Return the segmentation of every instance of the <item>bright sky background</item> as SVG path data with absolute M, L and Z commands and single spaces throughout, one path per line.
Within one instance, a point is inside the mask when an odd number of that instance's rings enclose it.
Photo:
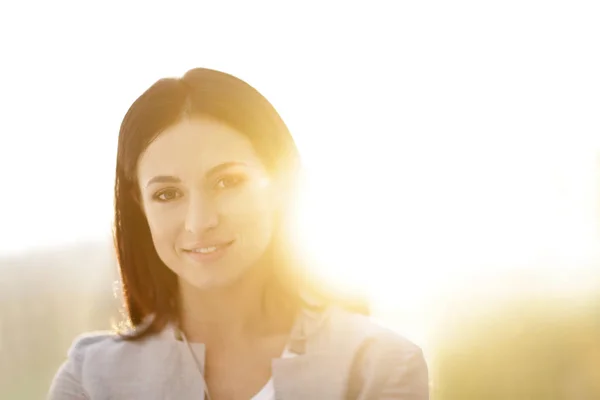
M 202 66 L 225 70 L 251 83 L 274 103 L 290 127 L 303 154 L 309 177 L 304 220 L 312 249 L 332 267 L 325 273 L 347 283 L 365 285 L 383 301 L 396 303 L 424 296 L 468 273 L 493 274 L 505 268 L 551 268 L 563 275 L 572 268 L 590 268 L 598 248 L 600 84 L 600 17 L 597 2 L 562 1 L 444 2 L 359 2 L 161 1 L 45 2 L 15 1 L 0 4 L 1 67 L 0 81 L 0 168 L 4 190 L 0 205 L 0 254 L 20 252 L 39 247 L 109 237 L 112 214 L 112 184 L 118 126 L 130 103 L 159 77 L 180 75 L 191 67 Z

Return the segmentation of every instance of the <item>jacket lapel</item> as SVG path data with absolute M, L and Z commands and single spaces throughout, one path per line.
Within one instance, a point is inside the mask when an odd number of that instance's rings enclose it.
M 288 346 L 295 356 L 290 358 L 280 358 L 272 360 L 272 374 L 276 400 L 293 400 L 322 399 L 333 400 L 346 398 L 356 354 L 364 339 L 361 335 L 352 335 L 332 331 L 350 328 L 336 320 L 335 310 L 316 310 L 304 309 L 300 313 L 293 328 Z M 149 396 L 143 398 L 175 400 L 204 398 L 204 386 L 196 363 L 186 346 L 185 342 L 175 339 L 172 327 L 161 333 L 161 339 L 156 342 L 155 346 L 167 346 L 171 361 L 167 364 L 177 366 L 168 374 L 155 374 L 154 378 L 161 377 L 148 384 L 153 389 L 148 391 Z M 205 359 L 205 348 L 203 344 L 191 343 L 190 344 L 203 370 Z
M 330 309 L 318 311 L 303 310 L 296 323 L 290 339 L 290 349 L 298 355 L 292 358 L 274 359 L 272 365 L 272 372 L 276 396 L 276 400 L 326 399 L 330 400 L 343 399 L 347 398 L 347 391 L 356 353 L 362 343 L 362 338 L 355 335 L 334 334 L 331 330 L 346 328 L 335 322 L 335 310 Z
M 204 399 L 204 383 L 200 376 L 200 372 L 196 363 L 195 356 L 199 363 L 201 368 L 204 369 L 205 352 L 205 348 L 204 344 L 198 343 L 190 343 L 190 347 L 194 353 L 194 357 L 190 352 L 185 342 L 176 339 L 174 329 L 171 325 L 162 333 L 163 337 L 162 343 L 170 347 L 170 352 L 173 361 L 166 364 L 174 366 L 169 374 L 164 375 L 164 381 L 157 382 L 153 382 L 151 386 L 163 388 L 155 393 L 159 393 L 162 391 L 162 395 L 155 398 L 158 399 L 171 400 L 192 399 Z M 146 397 L 150 399 L 155 397 Z
M 176 345 L 180 347 L 178 353 L 180 356 L 179 368 L 173 369 L 174 373 L 171 382 L 180 381 L 178 387 L 173 387 L 169 389 L 172 393 L 167 393 L 165 398 L 170 400 L 193 399 L 204 399 L 204 381 L 201 377 L 201 374 L 195 361 L 187 348 L 184 349 L 185 343 L 177 342 Z M 203 344 L 197 343 L 189 343 L 197 359 L 201 364 L 201 368 L 204 369 L 205 352 L 205 348 Z

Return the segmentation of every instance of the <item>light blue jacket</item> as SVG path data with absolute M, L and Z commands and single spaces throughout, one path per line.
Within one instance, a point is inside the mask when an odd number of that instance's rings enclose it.
M 360 315 L 349 313 L 338 308 L 331 308 L 324 312 L 303 311 L 297 320 L 290 339 L 289 348 L 298 355 L 292 358 L 273 359 L 272 374 L 277 400 L 395 399 L 400 400 L 428 400 L 428 371 L 422 352 L 416 345 Z M 197 366 L 185 343 L 176 339 L 173 327 L 169 326 L 160 333 L 135 342 L 125 341 L 109 333 L 86 334 L 75 340 L 68 354 L 68 359 L 58 370 L 49 392 L 49 400 L 196 400 L 204 398 L 203 380 L 198 378 Z M 205 348 L 203 344 L 191 343 L 197 359 L 204 363 Z

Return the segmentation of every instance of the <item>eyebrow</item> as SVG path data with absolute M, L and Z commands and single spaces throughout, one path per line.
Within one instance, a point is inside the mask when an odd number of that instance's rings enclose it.
M 247 166 L 247 164 L 243 162 L 231 161 L 233 162 L 226 162 L 213 167 L 206 173 L 206 176 L 210 176 L 218 173 L 229 168 L 236 166 Z M 164 176 L 156 176 L 152 178 L 146 183 L 146 188 L 152 184 L 159 183 L 180 183 L 181 181 L 180 179 L 174 176 Z

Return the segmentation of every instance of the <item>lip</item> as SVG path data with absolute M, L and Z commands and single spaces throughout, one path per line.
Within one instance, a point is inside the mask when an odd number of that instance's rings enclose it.
M 206 244 L 205 243 L 192 246 L 184 249 L 184 253 L 195 262 L 199 262 L 204 263 L 213 262 L 223 257 L 234 243 L 236 241 L 231 239 L 231 241 L 218 243 Z M 193 251 L 194 249 L 203 248 L 207 248 L 210 247 L 217 247 L 216 250 L 209 253 L 202 253 Z

